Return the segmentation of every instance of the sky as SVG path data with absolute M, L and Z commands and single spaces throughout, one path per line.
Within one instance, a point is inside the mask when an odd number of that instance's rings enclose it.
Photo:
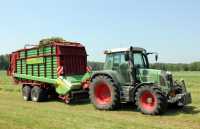
M 31 0 L 1 0 L 0 9 L 0 54 L 6 54 L 24 47 L 25 44 L 37 44 L 40 39 L 54 36 L 62 37 L 67 40 L 80 42 L 85 45 L 88 55 L 88 59 L 91 61 L 104 61 L 104 56 L 103 51 L 110 48 L 115 48 L 135 46 L 144 48 L 148 51 L 159 52 L 159 62 L 176 63 L 189 63 L 195 61 L 200 61 L 200 0 Z

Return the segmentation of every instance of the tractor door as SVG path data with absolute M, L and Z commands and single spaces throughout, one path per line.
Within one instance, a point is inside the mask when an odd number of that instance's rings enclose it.
M 139 52 L 134 52 L 136 53 L 133 53 L 134 66 L 135 72 L 132 74 L 136 74 L 132 76 L 135 76 L 135 80 L 136 82 L 140 82 L 139 74 L 139 70 L 142 69 L 148 69 L 148 63 L 143 53 Z
M 129 66 L 127 61 L 125 61 L 125 58 L 124 53 L 120 53 L 118 56 L 120 57 L 119 61 L 120 59 L 119 64 L 119 73 L 122 77 L 125 83 L 125 84 L 130 85 L 131 82 L 129 72 Z
M 133 55 L 134 61 L 134 67 L 139 68 L 146 68 L 147 66 L 147 64 L 145 58 L 142 53 L 134 53 L 134 57 Z
M 131 82 L 130 81 L 129 70 L 129 66 L 127 61 L 125 61 L 125 57 L 124 52 L 120 53 L 117 53 L 107 54 L 106 59 L 106 61 L 104 65 L 104 70 L 112 70 L 117 72 L 117 76 L 119 77 L 120 81 L 120 83 L 124 83 L 122 84 L 127 85 L 125 84 L 130 85 Z
M 129 85 L 130 83 L 130 79 L 129 74 L 128 70 L 129 72 L 129 66 L 127 61 L 125 61 L 125 57 L 124 53 L 116 53 L 115 55 L 114 53 L 113 62 L 113 70 L 117 71 L 119 74 L 122 81 L 122 83 Z

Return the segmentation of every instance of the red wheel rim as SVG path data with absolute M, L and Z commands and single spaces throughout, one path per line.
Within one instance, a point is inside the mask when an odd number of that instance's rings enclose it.
M 107 84 L 101 82 L 101 83 L 98 84 L 95 89 L 95 98 L 97 103 L 103 105 L 107 104 L 111 102 L 111 93 L 109 88 Z
M 155 95 L 148 91 L 145 91 L 145 93 L 144 91 L 140 97 L 140 104 L 142 107 L 144 109 L 150 112 L 154 110 L 157 104 L 157 99 Z

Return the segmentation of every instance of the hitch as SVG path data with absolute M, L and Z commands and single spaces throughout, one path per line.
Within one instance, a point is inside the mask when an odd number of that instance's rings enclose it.
M 191 103 L 192 102 L 191 93 L 187 92 L 188 93 L 178 94 L 174 97 L 170 97 L 168 101 L 168 103 L 177 103 L 178 106 L 183 106 Z

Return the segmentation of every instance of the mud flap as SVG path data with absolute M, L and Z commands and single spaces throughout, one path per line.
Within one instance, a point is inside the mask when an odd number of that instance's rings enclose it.
M 56 85 L 57 83 L 56 88 L 56 92 L 61 95 L 65 95 L 71 90 L 72 84 L 69 82 L 68 82 L 61 77 L 59 77 L 56 81 Z

